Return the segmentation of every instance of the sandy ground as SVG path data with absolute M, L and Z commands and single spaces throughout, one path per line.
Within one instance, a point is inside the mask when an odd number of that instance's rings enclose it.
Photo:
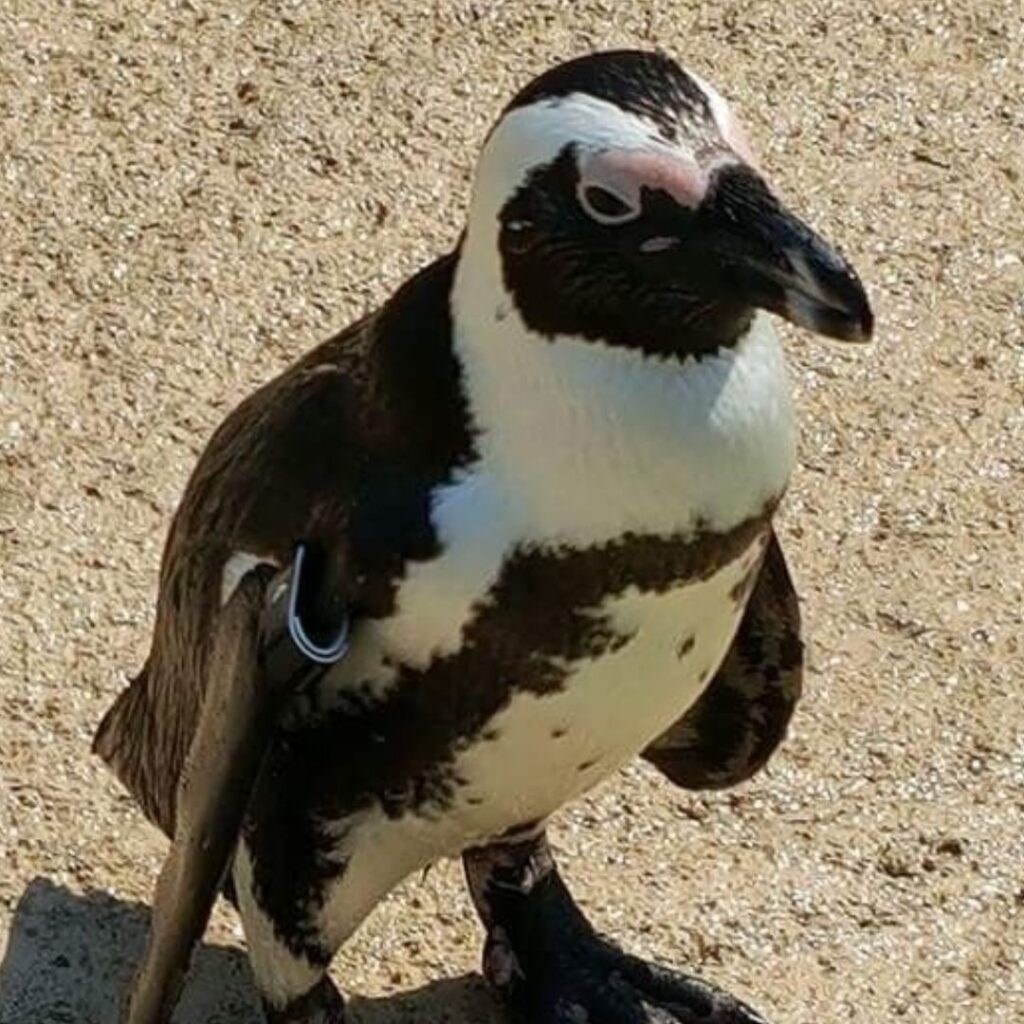
M 787 332 L 804 424 L 801 463 L 781 526 L 804 601 L 811 648 L 810 686 L 790 740 L 767 774 L 736 792 L 704 798 L 679 792 L 635 766 L 562 815 L 553 833 L 567 873 L 594 919 L 638 952 L 690 965 L 744 994 L 783 1024 L 898 1021 L 987 1023 L 1024 1021 L 1024 709 L 1018 677 L 1022 610 L 1024 50 L 1020 13 L 1010 0 L 830 0 L 581 3 L 0 0 L 0 932 L 0 1022 L 114 1022 L 118 992 L 141 948 L 147 899 L 165 847 L 87 750 L 97 718 L 145 654 L 161 540 L 189 469 L 214 424 L 253 386 L 368 307 L 458 234 L 474 154 L 493 115 L 516 86 L 556 59 L 612 44 L 660 45 L 720 84 L 741 112 L 781 193 L 852 255 L 872 291 L 880 321 L 876 345 L 853 351 Z M 501 1016 L 475 974 L 480 936 L 454 865 L 442 865 L 382 905 L 335 965 L 363 1024 L 499 1022 Z M 254 1021 L 256 1009 L 234 917 L 219 909 L 178 1019 L 184 1024 Z

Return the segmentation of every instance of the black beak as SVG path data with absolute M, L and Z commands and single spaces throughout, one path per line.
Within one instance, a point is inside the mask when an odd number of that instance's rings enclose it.
M 868 341 L 872 335 L 874 319 L 864 287 L 850 265 L 812 229 L 785 209 L 770 191 L 761 177 L 749 167 L 738 165 L 720 169 L 712 179 L 707 195 L 699 208 L 691 237 L 701 250 L 700 265 L 697 269 L 705 288 L 729 298 L 741 297 L 748 305 L 768 309 L 798 325 L 828 337 L 851 341 Z

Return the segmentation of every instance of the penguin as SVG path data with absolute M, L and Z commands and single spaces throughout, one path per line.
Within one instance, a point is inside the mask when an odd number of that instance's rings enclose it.
M 867 341 L 874 326 L 867 294 L 850 263 L 775 197 L 734 112 L 714 86 L 661 52 L 598 52 L 555 66 L 525 86 L 498 117 L 480 152 L 465 226 L 453 250 L 406 280 L 382 306 L 310 352 L 239 405 L 213 434 L 188 483 L 164 547 L 152 647 L 142 670 L 106 713 L 93 744 L 153 823 L 174 837 L 178 787 L 209 684 L 217 621 L 255 574 L 287 568 L 299 543 L 324 553 L 317 607 L 348 622 L 347 654 L 288 697 L 267 735 L 262 768 L 246 803 L 225 886 L 240 915 L 255 979 L 269 1024 L 341 1024 L 346 1003 L 326 972 L 334 956 L 374 906 L 403 879 L 440 858 L 459 856 L 484 930 L 483 972 L 517 1020 L 538 1024 L 754 1023 L 763 1020 L 751 1007 L 699 977 L 634 957 L 589 925 L 560 875 L 545 834 L 551 815 L 638 755 L 685 789 L 724 788 L 753 776 L 781 742 L 800 693 L 803 653 L 798 600 L 772 522 L 795 464 L 796 422 L 784 354 L 771 324 L 773 314 L 830 339 Z

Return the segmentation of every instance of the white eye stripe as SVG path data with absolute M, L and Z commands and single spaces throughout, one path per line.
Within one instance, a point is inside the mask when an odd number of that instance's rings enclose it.
M 628 197 L 604 184 L 581 180 L 577 186 L 577 198 L 582 208 L 593 220 L 606 225 L 614 225 L 626 223 L 637 218 L 642 213 L 638 197 Z

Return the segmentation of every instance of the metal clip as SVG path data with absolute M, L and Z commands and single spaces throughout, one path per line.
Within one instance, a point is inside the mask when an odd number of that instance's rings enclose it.
M 287 620 L 289 634 L 297 649 L 306 657 L 317 664 L 328 665 L 334 664 L 344 657 L 348 650 L 349 618 L 345 616 L 334 636 L 326 644 L 320 644 L 313 640 L 305 628 L 300 612 L 300 601 L 303 582 L 302 573 L 308 551 L 304 544 L 299 544 L 296 549 L 290 581 Z
M 272 689 L 293 690 L 303 679 L 308 680 L 342 659 L 348 651 L 349 619 L 346 615 L 332 636 L 325 641 L 315 639 L 303 618 L 303 609 L 308 609 L 316 587 L 310 583 L 312 553 L 306 544 L 296 546 L 293 562 L 277 574 L 268 587 L 263 624 L 263 656 L 267 680 Z

